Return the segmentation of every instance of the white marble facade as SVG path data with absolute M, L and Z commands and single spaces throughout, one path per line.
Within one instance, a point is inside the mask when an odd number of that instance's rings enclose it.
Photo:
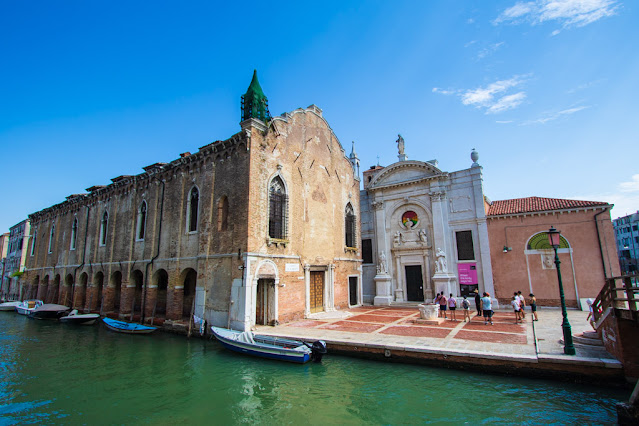
M 363 277 L 363 298 L 365 303 L 384 305 L 395 303 L 431 301 L 440 290 L 458 297 L 471 293 L 476 288 L 494 295 L 483 190 L 482 169 L 476 162 L 477 156 L 473 150 L 473 165 L 468 169 L 452 172 L 445 172 L 439 169 L 436 161 L 409 161 L 404 153 L 400 152 L 400 161 L 385 167 L 376 166 L 363 173 L 364 189 L 360 195 L 362 234 L 363 245 L 370 244 L 369 257 L 364 252 Z

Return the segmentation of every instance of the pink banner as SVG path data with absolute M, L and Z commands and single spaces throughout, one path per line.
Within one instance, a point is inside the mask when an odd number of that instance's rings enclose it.
M 463 263 L 458 265 L 458 272 L 459 280 L 460 284 L 471 285 L 478 284 L 478 279 L 477 274 L 476 263 Z

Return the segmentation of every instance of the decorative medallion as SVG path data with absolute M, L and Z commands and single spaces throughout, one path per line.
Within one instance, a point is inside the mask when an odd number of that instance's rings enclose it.
M 413 211 L 406 211 L 402 216 L 402 223 L 405 227 L 410 228 L 418 224 L 418 218 L 417 214 Z

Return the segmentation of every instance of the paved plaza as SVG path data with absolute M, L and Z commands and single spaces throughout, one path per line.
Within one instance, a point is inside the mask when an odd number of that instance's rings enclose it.
M 493 318 L 494 325 L 484 324 L 483 317 L 476 316 L 476 312 L 471 311 L 471 322 L 463 322 L 463 311 L 456 311 L 457 321 L 447 320 L 440 324 L 434 325 L 419 323 L 419 309 L 415 306 L 362 306 L 343 311 L 314 314 L 312 318 L 274 327 L 258 327 L 260 333 L 307 340 L 324 340 L 328 343 L 390 348 L 486 358 L 493 358 L 535 362 L 542 359 L 560 363 L 592 364 L 612 368 L 621 368 L 621 364 L 601 347 L 575 344 L 577 356 L 563 355 L 561 310 L 557 308 L 543 308 L 538 311 L 539 321 L 533 322 L 529 310 L 523 323 L 515 323 L 514 313 L 510 310 L 497 310 Z M 587 312 L 569 309 L 568 314 L 574 336 L 591 328 L 586 320 Z

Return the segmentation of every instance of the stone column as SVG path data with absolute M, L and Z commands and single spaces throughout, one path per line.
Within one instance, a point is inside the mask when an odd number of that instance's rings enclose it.
M 458 291 L 455 274 L 450 270 L 454 267 L 452 261 L 454 257 L 448 232 L 449 226 L 447 199 L 445 191 L 434 188 L 434 191 L 429 194 L 431 198 L 433 218 L 433 247 L 435 251 L 435 257 L 436 271 L 433 277 L 433 281 L 435 285 L 435 291 L 439 293 L 443 291 L 447 296 L 452 293 L 454 296 L 458 296 Z M 442 267 L 438 266 L 441 262 L 438 258 L 441 258 L 441 253 L 444 254 L 445 263 Z
M 387 243 L 384 205 L 383 201 L 374 201 L 371 204 L 374 209 L 374 218 L 376 234 L 377 262 L 377 274 L 374 278 L 376 285 L 376 295 L 374 298 L 374 305 L 390 305 L 393 299 L 392 292 L 392 280 L 389 269 L 390 261 L 390 253 L 387 249 Z
M 310 309 L 310 265 L 305 263 L 304 268 L 305 291 L 305 317 L 307 317 L 311 314 Z

